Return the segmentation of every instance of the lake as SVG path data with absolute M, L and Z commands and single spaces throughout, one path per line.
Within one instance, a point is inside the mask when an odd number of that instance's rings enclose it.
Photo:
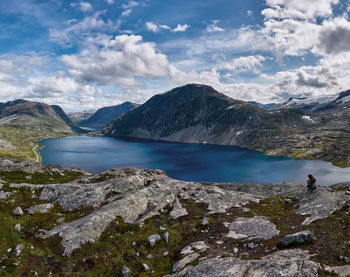
M 278 182 L 286 182 L 305 183 L 308 174 L 312 174 L 318 179 L 318 184 L 327 185 L 350 180 L 350 168 L 343 169 L 322 161 L 313 161 L 295 160 L 284 157 L 273 157 L 267 156 L 262 153 L 233 146 L 224 146 L 204 144 L 196 144 L 176 143 L 124 138 L 76 136 L 72 137 L 49 139 L 43 140 L 39 144 L 45 147 L 39 151 L 45 163 L 54 163 L 66 167 L 76 167 L 84 169 L 92 173 L 98 173 L 104 170 L 114 168 L 149 168 L 165 170 L 170 177 L 181 180 L 192 181 L 225 182 L 257 182 L 261 183 Z

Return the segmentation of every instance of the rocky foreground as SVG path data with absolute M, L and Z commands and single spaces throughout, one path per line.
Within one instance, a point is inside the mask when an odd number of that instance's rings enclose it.
M 308 193 L 305 185 L 297 184 L 196 183 L 173 180 L 160 170 L 122 169 L 110 170 L 94 175 L 78 169 L 64 169 L 57 166 L 26 162 L 17 162 L 1 159 L 0 164 L 0 235 L 0 276 L 7 276 L 308 276 L 346 276 L 350 274 L 350 182 L 319 188 L 313 193 Z

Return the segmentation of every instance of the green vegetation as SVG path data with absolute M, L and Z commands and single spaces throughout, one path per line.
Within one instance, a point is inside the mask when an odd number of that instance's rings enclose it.
M 12 126 L 0 125 L 0 157 L 5 158 L 17 158 L 32 161 L 36 161 L 37 157 L 34 152 L 33 148 L 37 145 L 36 142 L 46 138 L 70 136 L 75 133 L 71 132 L 50 131 L 47 129 L 34 127 Z

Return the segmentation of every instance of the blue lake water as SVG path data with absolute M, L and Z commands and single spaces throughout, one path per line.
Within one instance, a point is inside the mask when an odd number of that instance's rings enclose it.
M 192 144 L 164 142 L 123 138 L 75 136 L 77 137 L 58 138 L 43 140 L 39 144 L 46 147 L 40 150 L 44 163 L 54 163 L 66 167 L 76 167 L 84 169 L 92 173 L 98 173 L 104 170 L 114 168 L 149 168 L 165 170 L 170 177 L 181 180 L 192 181 L 225 182 L 258 182 L 262 183 L 277 182 L 288 182 L 305 183 L 308 174 L 312 174 L 318 179 L 318 184 L 327 185 L 350 180 L 350 168 L 343 169 L 321 161 L 313 161 L 295 160 L 284 157 L 271 157 L 259 152 L 232 146 L 224 146 L 201 144 Z

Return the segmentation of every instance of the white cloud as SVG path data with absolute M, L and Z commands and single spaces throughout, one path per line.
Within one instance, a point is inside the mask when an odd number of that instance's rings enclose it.
M 217 25 L 221 22 L 218 20 L 213 20 L 211 24 L 207 25 L 207 29 L 206 27 L 207 32 L 224 32 L 225 30 Z
M 161 30 L 171 30 L 171 28 L 169 26 L 165 25 L 156 24 L 152 22 L 147 22 L 146 21 L 145 26 L 148 31 L 151 31 L 155 33 L 159 32 Z
M 83 12 L 91 12 L 93 11 L 93 7 L 92 7 L 91 3 L 82 1 L 78 3 L 71 3 L 72 8 L 73 7 L 77 7 Z
M 306 19 L 310 19 L 314 20 L 318 17 L 328 17 L 332 15 L 332 5 L 338 4 L 339 0 L 284 0 L 266 0 L 266 4 L 268 8 L 263 10 L 262 13 L 266 18 L 277 18 L 282 19 L 289 18 Z
M 66 55 L 62 56 L 61 60 L 69 69 L 70 75 L 79 82 L 92 83 L 96 83 L 102 85 L 116 85 L 126 87 L 138 86 L 143 85 L 143 79 L 170 78 L 178 73 L 175 67 L 168 62 L 166 55 L 157 52 L 154 44 L 142 41 L 142 37 L 133 35 L 121 35 L 109 40 L 105 40 L 98 45 L 89 49 L 85 49 L 76 55 Z
M 162 30 L 168 30 L 172 32 L 185 32 L 190 26 L 186 24 L 183 25 L 179 24 L 174 28 L 173 29 L 170 27 L 166 25 L 157 24 L 153 22 L 146 22 L 145 24 L 146 30 L 151 31 L 155 33 L 156 33 Z
M 69 24 L 67 28 L 61 30 L 50 28 L 49 31 L 50 41 L 54 42 L 62 46 L 67 47 L 72 46 L 73 42 L 78 40 L 80 38 L 91 37 L 95 33 L 111 33 L 117 30 L 120 23 L 115 23 L 108 19 L 107 21 L 103 20 L 101 16 L 104 12 L 99 11 L 85 17 L 80 21 L 74 21 Z
M 177 28 L 176 26 L 173 30 L 172 28 L 172 32 L 185 32 L 190 26 L 186 24 L 183 25 L 179 24 L 178 23 Z
M 247 14 L 248 16 L 252 16 L 253 15 L 253 11 L 249 10 L 248 9 Z
M 261 55 L 257 55 L 255 56 L 249 56 L 241 57 L 234 59 L 230 62 L 225 63 L 221 64 L 218 68 L 221 69 L 228 70 L 234 73 L 239 72 L 247 72 L 251 71 L 257 73 L 258 73 L 260 68 L 262 67 L 262 63 L 267 59 Z
M 127 4 L 123 4 L 122 7 L 124 11 L 122 12 L 122 16 L 125 17 L 130 15 L 133 11 L 133 9 L 141 4 L 140 2 L 135 2 L 137 1 L 130 0 Z
M 106 0 L 107 4 L 111 5 L 115 4 L 114 0 Z

